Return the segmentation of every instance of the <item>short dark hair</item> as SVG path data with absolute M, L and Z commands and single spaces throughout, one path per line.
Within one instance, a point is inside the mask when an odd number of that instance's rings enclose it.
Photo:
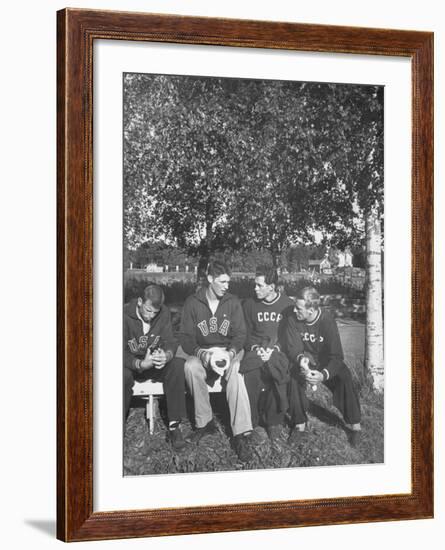
M 213 261 L 208 264 L 208 265 L 206 273 L 214 278 L 215 278 L 221 275 L 226 274 L 231 277 L 231 271 L 227 264 L 223 262 L 219 261 Z
M 272 266 L 262 265 L 256 267 L 255 277 L 259 277 L 263 276 L 265 280 L 265 283 L 269 285 L 274 284 L 276 288 L 278 284 L 278 276 L 277 269 Z
M 319 308 L 320 304 L 320 296 L 317 290 L 314 287 L 308 286 L 298 290 L 296 294 L 296 299 L 305 301 L 305 307 L 308 308 L 312 307 L 315 309 Z
M 144 288 L 142 298 L 144 303 L 149 300 L 154 308 L 159 309 L 161 308 L 164 302 L 165 298 L 164 293 L 162 289 L 159 285 L 155 284 L 151 284 Z

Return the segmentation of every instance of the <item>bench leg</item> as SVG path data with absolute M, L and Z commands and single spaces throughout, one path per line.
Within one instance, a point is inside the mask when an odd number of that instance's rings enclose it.
M 153 402 L 154 398 L 153 395 L 149 395 L 148 406 L 149 427 L 149 431 L 150 435 L 153 435 L 154 431 L 154 416 L 153 412 L 154 406 L 153 408 L 154 403 Z

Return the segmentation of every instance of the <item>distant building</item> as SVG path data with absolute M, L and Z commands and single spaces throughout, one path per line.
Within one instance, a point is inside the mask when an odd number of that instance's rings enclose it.
M 309 270 L 311 270 L 315 271 L 319 273 L 328 274 L 332 274 L 332 267 L 328 257 L 326 257 L 322 259 L 313 259 L 308 260 L 308 264 Z
M 146 272 L 154 273 L 155 272 L 163 272 L 163 270 L 162 266 L 158 266 L 157 264 L 151 263 L 146 266 Z
M 329 257 L 325 257 L 320 263 L 320 272 L 326 274 L 332 274 L 332 268 L 331 263 L 328 258 Z
M 319 259 L 310 259 L 309 258 L 308 263 L 309 270 L 314 270 L 312 271 L 320 272 L 320 263 L 323 261 Z
M 349 248 L 346 248 L 344 252 L 339 251 L 337 252 L 338 262 L 338 266 L 336 266 L 340 268 L 347 267 L 353 267 L 353 261 L 352 263 L 353 256 Z

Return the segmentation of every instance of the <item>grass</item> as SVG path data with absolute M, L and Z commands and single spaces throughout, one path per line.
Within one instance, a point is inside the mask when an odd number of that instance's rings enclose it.
M 362 438 L 358 448 L 352 448 L 349 444 L 342 417 L 332 404 L 332 395 L 325 386 L 320 385 L 315 392 L 308 388 L 308 396 L 310 401 L 308 429 L 303 438 L 293 447 L 286 442 L 290 427 L 284 425 L 279 439 L 272 444 L 263 430 L 264 442 L 254 448 L 254 458 L 247 464 L 241 463 L 232 447 L 227 407 L 224 394 L 211 394 L 211 401 L 219 431 L 217 434 L 203 438 L 198 446 L 190 446 L 179 453 L 174 453 L 166 440 L 165 401 L 162 397 L 157 400 L 158 411 L 154 434 L 150 436 L 146 422 L 143 402 L 134 401 L 127 423 L 124 441 L 124 475 L 135 475 L 261 469 L 380 463 L 384 461 L 383 436 L 383 395 L 374 392 L 363 368 L 363 356 L 364 324 L 349 320 L 341 320 L 339 325 L 345 356 L 360 394 L 362 413 Z M 188 419 L 182 426 L 186 436 L 193 428 Z M 193 418 L 192 403 L 188 398 L 188 418 Z

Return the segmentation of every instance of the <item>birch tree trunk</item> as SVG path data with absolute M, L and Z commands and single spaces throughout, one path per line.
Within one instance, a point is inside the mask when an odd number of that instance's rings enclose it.
M 368 214 L 366 218 L 366 271 L 367 279 L 366 302 L 367 319 L 366 328 L 365 367 L 372 376 L 373 384 L 375 390 L 381 392 L 384 388 L 384 366 L 383 343 L 383 318 L 382 295 L 381 244 L 381 227 L 377 208 L 373 208 Z

